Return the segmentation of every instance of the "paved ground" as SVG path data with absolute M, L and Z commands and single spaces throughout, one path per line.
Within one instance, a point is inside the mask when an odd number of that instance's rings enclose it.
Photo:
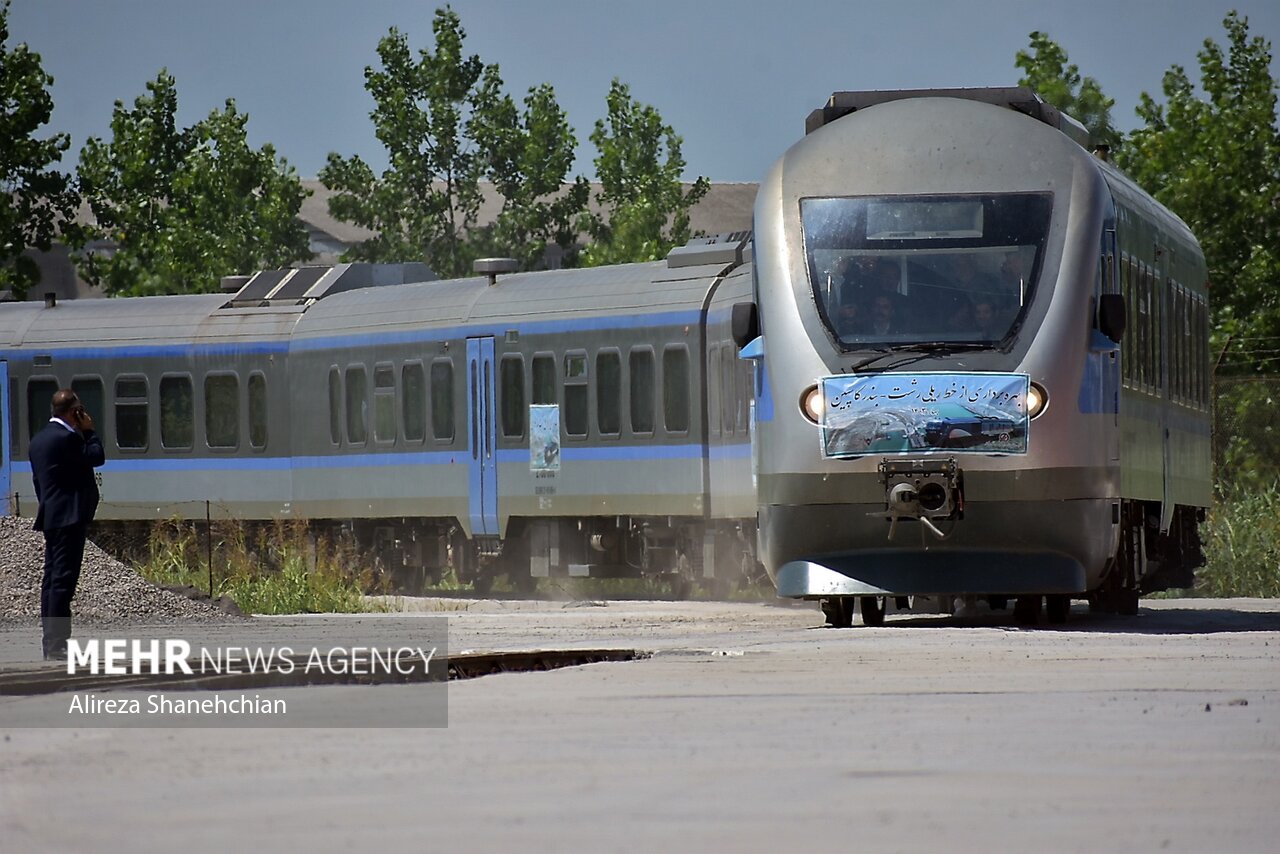
M 539 673 L 492 676 L 450 685 L 448 729 L 322 730 L 87 730 L 6 728 L 4 718 L 26 700 L 0 697 L 0 836 L 5 850 L 210 851 L 249 847 L 329 850 L 582 851 L 845 849 L 979 851 L 1271 851 L 1280 835 L 1280 601 L 1154 601 L 1133 619 L 1076 614 L 1064 630 L 1018 630 L 1004 617 L 893 617 L 884 629 L 824 630 L 816 610 L 722 603 L 425 603 L 422 613 L 449 613 L 452 650 L 616 646 L 653 650 L 648 660 Z M 301 628 L 390 640 L 412 629 L 413 614 L 256 620 L 257 637 L 287 637 Z M 29 631 L 0 630 L 0 660 L 19 667 Z M 315 689 L 299 691 L 369 690 L 398 703 L 420 688 Z

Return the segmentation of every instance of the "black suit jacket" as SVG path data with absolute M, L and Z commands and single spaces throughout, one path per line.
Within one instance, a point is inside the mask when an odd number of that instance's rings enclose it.
M 39 503 L 34 529 L 41 530 L 88 524 L 93 517 L 100 498 L 93 469 L 104 464 L 105 454 L 101 441 L 92 430 L 85 435 L 69 430 L 51 420 L 31 441 L 28 450 L 36 496 Z

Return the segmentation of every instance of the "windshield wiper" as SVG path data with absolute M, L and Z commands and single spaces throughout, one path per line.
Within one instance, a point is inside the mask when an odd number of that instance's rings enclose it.
M 995 344 L 987 342 L 957 342 L 931 341 L 896 344 L 880 349 L 877 353 L 854 364 L 849 370 L 855 372 L 867 367 L 889 356 L 901 354 L 911 354 L 902 361 L 889 367 L 896 367 L 933 356 L 946 356 L 961 352 L 995 349 Z

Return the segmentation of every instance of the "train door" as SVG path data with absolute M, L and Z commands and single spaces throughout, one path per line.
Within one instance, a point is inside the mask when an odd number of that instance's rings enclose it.
M 11 455 L 10 416 L 8 409 L 10 405 L 7 361 L 0 359 L 0 516 L 8 516 L 11 511 L 11 470 L 10 459 Z
M 495 396 L 494 392 L 495 376 L 494 366 L 495 354 L 494 337 L 467 338 L 468 441 L 471 456 L 469 479 L 469 512 L 473 536 L 495 536 L 499 534 L 497 511 L 497 474 Z

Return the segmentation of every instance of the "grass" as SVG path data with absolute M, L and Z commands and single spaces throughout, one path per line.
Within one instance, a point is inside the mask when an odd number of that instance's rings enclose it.
M 195 587 L 216 597 L 229 595 L 244 613 L 267 614 L 325 613 L 355 613 L 381 609 L 363 599 L 366 593 L 384 593 L 375 571 L 352 572 L 349 567 L 358 566 L 357 555 L 351 544 L 311 535 L 304 521 L 283 521 L 263 526 L 249 526 L 239 523 L 218 523 L 213 528 L 213 589 L 209 591 L 209 572 L 205 534 L 195 523 L 178 520 L 156 523 L 149 536 L 148 559 L 135 567 L 141 575 L 156 584 Z
M 1272 484 L 1261 488 L 1222 488 L 1201 530 L 1207 565 L 1197 571 L 1197 583 L 1192 595 L 1211 597 L 1249 597 L 1280 598 L 1280 487 Z

